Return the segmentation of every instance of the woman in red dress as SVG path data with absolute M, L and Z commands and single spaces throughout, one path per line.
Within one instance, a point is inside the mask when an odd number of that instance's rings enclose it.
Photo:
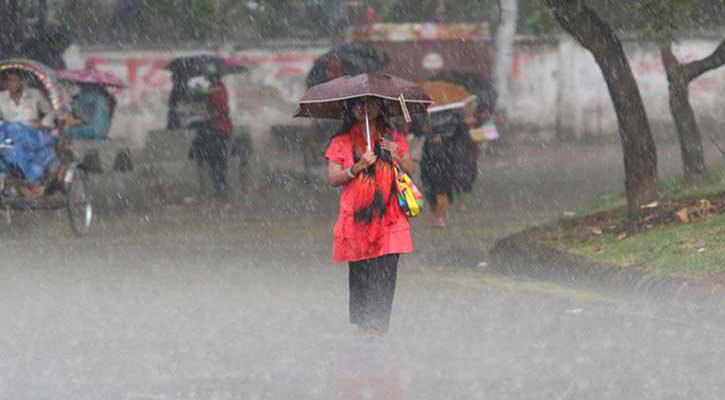
M 385 118 L 386 111 L 380 98 L 366 97 L 347 100 L 345 120 L 341 131 L 332 138 L 325 155 L 328 160 L 328 179 L 331 186 L 342 186 L 338 218 L 334 228 L 333 262 L 349 262 L 350 320 L 363 334 L 382 334 L 387 332 L 395 290 L 399 255 L 413 251 L 409 223 L 397 200 L 393 162 L 397 162 L 405 172 L 412 175 L 414 167 L 405 136 L 391 129 Z M 372 151 L 367 149 L 365 120 L 366 110 L 370 121 Z

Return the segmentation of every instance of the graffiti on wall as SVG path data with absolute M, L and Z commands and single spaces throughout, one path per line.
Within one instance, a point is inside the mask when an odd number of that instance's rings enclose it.
M 573 124 L 569 129 L 596 133 L 616 131 L 616 120 L 601 72 L 588 51 L 577 45 L 563 42 L 557 44 L 527 45 L 514 49 L 512 71 L 512 94 L 517 107 L 510 115 L 512 122 L 519 122 L 533 129 L 551 127 L 562 122 Z M 251 107 L 263 102 L 260 107 L 279 107 L 282 111 L 267 114 L 271 120 L 258 121 L 260 125 L 278 123 L 275 117 L 292 114 L 288 110 L 304 90 L 305 75 L 316 58 L 329 49 L 317 48 L 308 50 L 291 49 L 278 51 L 261 49 L 236 52 L 228 54 L 249 68 L 249 72 L 229 84 L 233 107 L 239 115 L 250 114 L 259 119 L 258 115 Z M 171 87 L 171 74 L 163 68 L 175 57 L 188 56 L 192 52 L 143 52 L 131 54 L 120 52 L 84 52 L 81 60 L 86 66 L 112 72 L 128 83 L 128 88 L 118 92 L 119 109 L 127 120 L 143 119 L 143 127 L 155 128 L 164 126 L 167 102 Z M 665 74 L 657 48 L 629 43 L 630 61 L 650 118 L 666 121 L 669 117 L 667 83 Z M 725 106 L 725 100 L 718 95 L 725 84 L 725 69 L 707 73 L 692 83 L 690 89 L 692 103 L 699 113 L 712 112 Z M 708 56 L 717 43 L 705 40 L 681 42 L 674 50 L 683 63 Z M 265 105 L 260 96 L 270 91 L 274 92 Z
M 123 79 L 128 85 L 127 89 L 118 93 L 119 106 L 143 108 L 154 103 L 165 103 L 172 85 L 170 72 L 164 68 L 176 55 L 161 55 L 129 56 L 110 54 L 90 54 L 85 57 L 84 63 L 86 67 L 111 72 Z M 252 73 L 251 76 L 259 76 L 262 81 L 257 83 L 264 85 L 279 85 L 276 89 L 283 92 L 288 91 L 290 81 L 296 81 L 303 82 L 306 74 L 313 62 L 323 51 L 299 52 L 291 51 L 275 53 L 252 52 L 237 54 L 234 58 L 253 71 L 260 69 L 265 72 L 261 75 Z

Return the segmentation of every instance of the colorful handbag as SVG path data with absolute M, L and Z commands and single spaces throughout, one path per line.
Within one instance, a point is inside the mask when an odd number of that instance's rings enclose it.
M 480 142 L 496 140 L 499 138 L 499 133 L 495 123 L 490 118 L 480 126 L 469 131 L 471 138 L 476 142 Z
M 410 177 L 401 168 L 398 163 L 394 163 L 394 167 L 398 200 L 399 204 L 407 217 L 417 217 L 421 212 L 424 205 L 424 201 L 423 196 Z

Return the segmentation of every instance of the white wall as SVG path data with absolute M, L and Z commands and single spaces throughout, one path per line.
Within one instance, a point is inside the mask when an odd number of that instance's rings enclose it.
M 213 51 L 205 49 L 170 51 L 87 51 L 72 47 L 66 54 L 66 61 L 71 69 L 90 66 L 113 73 L 128 83 L 128 88 L 117 92 L 118 105 L 111 132 L 111 138 L 131 139 L 131 145 L 142 146 L 148 130 L 165 128 L 168 99 L 171 88 L 171 74 L 162 68 L 168 61 L 179 56 L 206 53 L 214 53 L 224 57 L 235 57 L 250 68 L 248 73 L 226 77 L 225 82 L 230 92 L 230 104 L 234 124 L 247 124 L 258 139 L 263 139 L 269 126 L 273 124 L 293 123 L 291 116 L 296 109 L 295 102 L 303 93 L 305 75 L 315 59 L 328 49 L 324 48 L 277 50 Z
M 514 90 L 515 106 L 510 115 L 511 121 L 518 132 L 543 138 L 553 137 L 557 132 L 579 138 L 617 135 L 617 121 L 605 82 L 600 71 L 591 54 L 567 37 L 562 37 L 557 43 L 543 43 L 520 42 L 515 54 L 514 71 Z M 674 137 L 668 102 L 668 92 L 665 72 L 660 60 L 659 51 L 655 46 L 647 43 L 625 42 L 625 50 L 639 86 L 654 135 L 662 137 Z M 725 68 L 706 73 L 690 85 L 690 98 L 702 128 L 706 132 L 719 131 L 723 120 L 721 111 L 725 102 L 720 94 L 725 87 Z M 719 43 L 714 40 L 687 40 L 679 43 L 674 50 L 680 60 L 685 61 L 706 57 Z
M 237 58 L 250 68 L 250 73 L 227 78 L 226 82 L 231 92 L 234 123 L 250 125 L 257 141 L 267 139 L 269 125 L 305 122 L 290 118 L 296 108 L 295 103 L 304 90 L 304 78 L 314 59 L 328 49 L 308 48 L 209 51 L 204 49 L 177 51 L 86 51 L 72 48 L 66 55 L 69 66 L 93 65 L 100 69 L 111 71 L 129 83 L 129 88 L 118 93 L 119 104 L 111 135 L 131 139 L 134 145 L 142 145 L 147 131 L 165 127 L 168 95 L 171 87 L 169 73 L 162 68 L 169 59 L 184 55 L 211 52 Z M 616 119 L 604 80 L 591 54 L 566 36 L 554 41 L 518 40 L 512 68 L 512 102 L 514 106 L 510 113 L 513 134 L 551 139 L 559 133 L 578 138 L 605 136 L 617 138 Z M 640 88 L 655 135 L 673 137 L 668 106 L 667 83 L 657 47 L 644 43 L 628 42 L 624 44 Z M 704 131 L 719 131 L 723 120 L 721 110 L 725 103 L 720 95 L 725 87 L 725 69 L 706 74 L 691 84 L 691 100 Z M 674 51 L 683 61 L 707 56 L 718 44 L 713 40 L 688 40 L 680 43 Z

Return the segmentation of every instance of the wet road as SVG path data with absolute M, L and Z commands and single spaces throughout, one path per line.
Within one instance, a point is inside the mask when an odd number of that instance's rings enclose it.
M 20 216 L 13 228 L 0 233 L 4 261 L 0 270 L 0 321 L 0 398 L 18 399 L 542 399 L 721 399 L 725 393 L 722 369 L 725 346 L 725 324 L 719 313 L 655 300 L 627 298 L 553 284 L 487 274 L 477 267 L 496 238 L 561 214 L 598 192 L 621 188 L 617 146 L 591 146 L 576 150 L 541 148 L 484 161 L 475 197 L 464 200 L 465 210 L 455 210 L 447 231 L 433 230 L 423 218 L 414 223 L 415 254 L 402 258 L 391 330 L 383 339 L 360 338 L 347 323 L 346 269 L 329 263 L 330 231 L 334 216 L 335 192 L 289 187 L 305 201 L 279 203 L 280 191 L 264 193 L 246 205 L 167 206 L 152 212 L 129 211 L 102 215 L 92 238 L 70 239 L 63 215 L 44 213 Z M 663 175 L 676 171 L 676 163 L 664 161 Z

